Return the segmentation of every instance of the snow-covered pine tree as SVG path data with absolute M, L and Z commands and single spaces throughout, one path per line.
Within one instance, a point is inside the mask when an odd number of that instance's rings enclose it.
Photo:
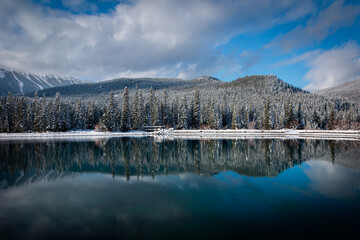
M 145 118 L 144 120 L 145 114 L 145 107 L 142 91 L 141 89 L 139 92 L 139 112 L 138 117 L 139 115 L 138 124 L 139 128 L 141 128 L 144 124 Z
M 36 90 L 34 97 L 34 115 L 33 126 L 33 130 L 37 132 L 40 132 L 41 127 L 40 110 L 40 100 L 38 96 L 38 92 Z
M 15 103 L 14 107 L 15 111 L 14 122 L 14 128 L 15 132 L 23 132 L 27 130 L 26 127 L 26 122 L 25 122 L 27 115 L 26 113 L 27 109 L 25 99 L 25 98 L 22 94 L 22 96 L 15 99 Z
M 187 125 L 186 121 L 187 117 L 187 101 L 186 96 L 185 94 L 182 100 L 182 103 L 180 107 L 179 116 L 179 120 L 176 128 L 179 129 L 187 129 Z
M 129 95 L 128 88 L 126 87 L 124 88 L 123 101 L 122 109 L 121 122 L 121 126 L 120 130 L 125 132 L 130 130 L 131 129 L 130 120 L 131 116 L 130 118 L 129 100 Z
M 332 107 L 330 113 L 329 119 L 327 127 L 328 130 L 333 130 L 335 127 L 335 112 L 334 107 Z
M 193 119 L 193 127 L 198 130 L 201 124 L 200 120 L 201 118 L 201 108 L 200 95 L 199 90 L 196 90 L 194 96 Z
M 114 100 L 114 95 L 112 91 L 111 91 L 109 95 L 109 101 L 107 106 L 101 118 L 100 123 L 100 130 L 103 131 L 114 131 L 116 130 L 115 121 L 115 116 L 116 112 Z
M 138 129 L 140 126 L 139 121 L 140 123 L 140 115 L 139 104 L 139 100 L 138 85 L 136 85 L 135 94 L 134 101 L 133 99 L 132 106 L 132 110 L 131 108 L 132 114 L 131 112 L 132 119 L 132 123 L 133 129 Z
M 5 114 L 6 115 L 5 120 L 6 129 L 8 129 L 7 133 L 8 132 L 13 132 L 14 130 L 14 104 L 13 97 L 11 93 L 12 92 L 9 92 L 6 99 Z
M 149 116 L 149 123 L 154 126 L 155 125 L 157 125 L 157 108 L 155 92 L 153 88 L 151 86 L 150 91 L 150 99 L 149 104 L 150 109 Z
M 264 105 L 264 109 L 263 122 L 263 129 L 267 130 L 270 129 L 270 101 L 271 100 L 267 99 Z
M 40 111 L 40 116 L 39 130 L 40 132 L 44 132 L 46 130 L 47 126 L 47 110 L 45 94 L 44 94 L 42 98 L 40 100 L 40 105 L 38 106 Z
M 298 124 L 297 129 L 304 129 L 304 122 L 302 110 L 302 106 L 300 101 L 299 100 L 298 107 L 296 116 L 297 122 Z
M 231 122 L 231 128 L 233 129 L 237 129 L 237 112 L 236 107 L 234 104 L 232 113 L 231 117 L 232 115 Z

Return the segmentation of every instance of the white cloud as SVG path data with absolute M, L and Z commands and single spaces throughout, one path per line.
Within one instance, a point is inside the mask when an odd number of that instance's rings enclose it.
M 165 74 L 169 77 L 175 77 L 179 76 L 189 78 L 204 74 L 208 75 L 222 68 L 238 70 L 242 68 L 242 63 L 236 60 L 238 55 L 224 56 L 215 48 L 220 44 L 225 43 L 234 36 L 239 33 L 262 31 L 278 24 L 296 20 L 310 13 L 312 8 L 312 1 L 278 1 L 260 0 L 254 5 L 252 0 L 237 1 L 227 0 L 223 1 L 157 0 L 152 1 L 140 0 L 125 4 L 118 4 L 116 9 L 108 14 L 89 15 L 77 14 L 46 8 L 25 0 L 17 1 L 0 1 L 0 66 L 8 68 L 37 73 L 49 73 L 101 80 L 109 76 L 123 76 L 127 74 L 135 76 L 146 74 L 157 76 Z M 76 10 L 85 6 L 82 0 L 64 0 L 64 4 Z
M 279 67 L 291 65 L 311 59 L 315 56 L 317 56 L 320 52 L 320 50 L 318 48 L 317 50 L 306 52 L 300 55 L 295 56 L 289 59 L 287 59 L 283 61 L 277 63 L 273 65 L 274 68 Z
M 340 28 L 349 26 L 354 23 L 355 19 L 360 16 L 360 5 L 345 4 L 345 1 L 334 1 L 333 3 L 323 10 L 316 14 L 304 25 L 300 25 L 287 33 L 276 38 L 270 46 L 278 45 L 286 51 L 288 51 L 295 47 L 301 47 L 306 46 L 316 41 L 320 41 L 324 39 L 335 32 Z
M 310 91 L 315 91 L 323 89 L 337 85 L 342 83 L 360 78 L 360 47 L 357 43 L 353 42 L 349 42 L 346 44 L 323 52 L 307 62 L 310 68 L 310 69 L 304 77 L 304 80 L 309 81 L 311 83 L 304 88 Z

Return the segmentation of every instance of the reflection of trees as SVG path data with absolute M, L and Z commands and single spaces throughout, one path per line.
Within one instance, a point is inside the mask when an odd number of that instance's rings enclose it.
M 76 172 L 103 172 L 125 176 L 128 181 L 134 175 L 138 177 L 146 175 L 152 176 L 172 174 L 184 172 L 190 172 L 203 175 L 211 175 L 222 171 L 229 170 L 249 176 L 275 176 L 290 167 L 308 159 L 324 158 L 333 162 L 341 161 L 343 155 L 351 161 L 357 161 L 360 154 L 360 142 L 352 141 L 298 140 L 186 140 L 172 140 L 156 141 L 152 138 L 115 138 L 102 142 L 77 142 L 55 141 L 30 143 L 30 142 L 0 143 L 0 160 L 1 174 L 11 176 L 15 174 L 33 172 L 39 175 L 54 169 L 59 174 L 65 171 Z M 357 167 L 358 162 L 349 164 Z

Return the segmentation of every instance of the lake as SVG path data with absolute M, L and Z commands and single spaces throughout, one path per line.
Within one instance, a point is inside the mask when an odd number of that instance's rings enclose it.
M 102 139 L 72 139 L 18 140 L 0 141 L 0 239 L 192 239 L 210 239 L 234 236 L 238 238 L 253 237 L 272 237 L 281 238 L 327 236 L 344 238 L 358 232 L 360 221 L 360 141 L 256 139 L 190 140 L 143 137 Z

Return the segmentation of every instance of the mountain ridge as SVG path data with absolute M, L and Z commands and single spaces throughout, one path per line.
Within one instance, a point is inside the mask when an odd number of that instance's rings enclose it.
M 129 90 L 137 88 L 145 90 L 152 88 L 155 90 L 168 89 L 176 92 L 183 91 L 185 92 L 196 88 L 199 89 L 211 89 L 215 90 L 222 89 L 228 89 L 241 88 L 242 90 L 247 89 L 250 91 L 267 92 L 289 91 L 293 93 L 300 92 L 308 93 L 308 92 L 289 84 L 273 75 L 253 75 L 239 78 L 233 81 L 229 82 L 222 81 L 212 76 L 202 76 L 189 80 L 185 80 L 177 78 L 118 78 L 92 83 L 83 83 L 67 86 L 63 86 L 46 89 L 38 92 L 40 96 L 44 94 L 48 97 L 54 97 L 58 91 L 64 97 L 81 96 L 92 96 L 100 94 L 107 94 L 111 91 L 121 93 L 126 86 Z M 28 96 L 33 96 L 33 93 L 29 93 Z
M 328 88 L 320 90 L 316 92 L 317 94 L 332 98 L 345 98 L 352 101 L 359 102 L 360 102 L 360 77 L 359 79 L 347 82 Z
M 30 73 L 11 70 L 7 70 L 3 68 L 0 68 L 0 94 L 6 94 L 10 92 L 14 94 L 23 94 L 40 90 L 42 90 L 53 87 L 68 85 L 79 83 L 81 83 L 81 81 L 73 77 L 65 77 L 49 74 L 34 74 Z
M 91 96 L 103 93 L 107 94 L 111 91 L 122 91 L 126 86 L 130 89 L 135 89 L 137 85 L 138 89 L 150 89 L 151 87 L 155 90 L 164 89 L 175 89 L 179 90 L 190 89 L 197 86 L 225 83 L 214 77 L 210 76 L 201 76 L 190 80 L 185 80 L 177 78 L 119 78 L 90 83 L 82 83 L 65 86 L 61 86 L 42 90 L 38 91 L 39 95 L 45 94 L 45 96 L 53 97 L 58 91 L 63 96 L 70 96 L 89 95 Z M 29 93 L 28 96 L 33 96 L 33 93 Z

